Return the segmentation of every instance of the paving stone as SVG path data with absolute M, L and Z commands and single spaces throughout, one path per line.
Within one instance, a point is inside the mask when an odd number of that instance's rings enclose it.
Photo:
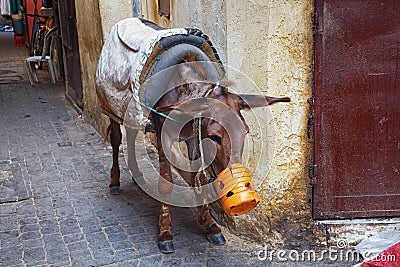
M 42 239 L 41 238 L 37 238 L 37 239 L 24 240 L 23 239 L 22 244 L 24 248 L 30 248 L 43 247 L 43 243 L 44 244 Z
M 63 235 L 64 240 L 65 244 L 73 243 L 75 242 L 84 240 L 84 235 L 82 234 L 70 234 L 68 235 Z
M 74 226 L 72 227 L 61 227 L 61 231 L 63 235 L 77 234 L 78 236 L 81 232 L 81 230 L 79 226 Z
M 20 238 L 16 237 L 15 238 L 3 239 L 1 239 L 1 246 L 4 247 L 16 247 L 20 245 L 21 243 Z
M 112 249 L 108 248 L 101 248 L 103 249 L 99 249 L 93 250 L 93 256 L 97 263 L 97 264 L 101 265 L 108 264 L 113 262 L 112 258 L 114 255 L 114 253 Z
M 40 247 L 36 247 L 34 248 L 25 248 L 24 251 L 24 255 L 23 260 L 27 263 L 31 263 L 44 261 L 46 256 L 45 257 L 45 252 L 44 248 Z
M 102 230 L 102 229 L 98 224 L 95 224 L 91 225 L 86 225 L 88 226 L 84 225 L 83 227 L 83 231 L 86 233 L 91 234 L 89 233 L 94 233 L 101 232 Z M 93 222 L 96 223 L 96 222 L 97 221 Z
M 73 251 L 85 249 L 89 246 L 88 245 L 86 241 L 77 241 L 79 242 L 75 242 L 67 244 L 67 247 L 69 251 Z
M 110 218 L 106 218 L 100 221 L 100 223 L 103 227 L 116 226 L 119 224 L 118 220 L 113 217 L 108 217 Z
M 130 241 L 136 244 L 136 243 L 140 243 L 152 241 L 155 238 L 150 237 L 146 234 L 142 233 L 143 234 L 130 235 L 129 238 Z
M 119 250 L 132 249 L 134 247 L 132 243 L 128 241 L 124 240 L 117 242 L 112 242 L 112 246 L 114 249 L 115 250 Z
M 47 253 L 47 262 L 50 264 L 54 264 L 58 266 L 68 266 L 63 264 L 68 264 L 69 262 L 69 257 L 67 253 L 65 252 L 55 251 L 51 251 Z
M 38 219 L 37 217 L 25 217 L 22 215 L 20 215 L 19 218 L 19 222 L 21 225 L 36 224 L 37 224 L 39 220 Z
M 162 255 L 154 255 L 156 256 L 144 257 L 139 260 L 139 265 L 140 267 L 153 266 L 161 266 L 162 259 Z
M 5 215 L 16 214 L 17 212 L 17 210 L 16 205 L 8 204 L 3 204 L 1 209 L 0 210 L 0 216 Z
M 17 220 L 16 216 L 12 216 L 8 217 L 9 216 L 5 217 L 0 217 L 0 232 L 5 231 L 9 231 L 15 229 L 16 229 L 17 224 Z
M 121 233 L 125 231 L 124 230 L 121 226 L 117 225 L 118 226 L 106 227 L 104 230 L 108 235 Z
M 39 226 L 38 224 L 20 224 L 20 230 L 22 233 L 34 231 L 38 232 L 40 227 Z
M 115 264 L 116 267 L 129 267 L 138 266 L 139 262 L 138 260 L 129 260 L 121 262 Z M 111 265 L 107 266 L 109 267 L 113 266 Z
M 30 232 L 26 232 L 21 234 L 21 239 L 27 241 L 25 240 L 37 239 L 41 237 L 41 235 L 39 231 L 32 231 Z
M 0 240 L 6 240 L 10 239 L 19 238 L 20 235 L 18 229 L 12 229 L 14 230 L 6 231 L 0 231 Z
M 22 260 L 23 254 L 22 246 L 14 246 L 4 247 L 2 246 L 0 250 L 0 253 L 3 264 L 8 263 L 12 263 L 16 264 L 20 262 Z
M 168 259 L 163 259 L 162 263 L 160 264 L 163 266 L 172 266 L 170 267 L 177 266 L 182 266 L 183 261 L 181 260 L 183 259 L 175 258 L 166 258 Z
M 128 239 L 126 238 L 128 238 L 126 234 L 122 233 L 117 233 L 113 234 L 108 234 L 107 237 L 108 235 L 108 240 L 113 243 L 116 242 L 120 242 L 126 240 Z
M 80 265 L 83 266 L 90 266 L 89 262 L 93 260 L 93 259 L 90 252 L 87 248 L 85 248 L 78 250 L 74 250 L 70 251 L 70 256 L 72 260 L 72 262 L 82 262 L 86 264 L 84 265 Z
M 145 231 L 143 227 L 128 227 L 130 228 L 125 228 L 125 232 L 126 231 L 128 235 L 139 235 L 145 233 Z

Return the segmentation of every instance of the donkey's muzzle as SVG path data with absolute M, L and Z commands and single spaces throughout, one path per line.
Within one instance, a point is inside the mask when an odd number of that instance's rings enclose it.
M 237 216 L 245 213 L 253 209 L 260 201 L 258 194 L 255 189 L 251 178 L 248 169 L 242 164 L 237 163 L 233 164 L 231 169 L 227 168 L 218 174 L 218 178 L 213 182 L 217 193 L 220 198 L 220 201 L 225 212 L 229 215 L 233 216 Z

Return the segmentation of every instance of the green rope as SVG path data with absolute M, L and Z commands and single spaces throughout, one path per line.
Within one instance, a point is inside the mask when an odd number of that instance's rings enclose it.
M 155 113 L 160 116 L 175 122 L 178 123 L 179 123 L 178 121 L 167 115 L 162 113 L 151 107 L 146 103 L 143 103 L 139 102 L 139 104 L 152 112 Z

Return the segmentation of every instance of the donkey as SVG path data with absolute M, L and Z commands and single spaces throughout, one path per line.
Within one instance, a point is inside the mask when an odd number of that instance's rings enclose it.
M 228 91 L 229 83 L 207 83 L 207 72 L 202 70 L 201 66 L 195 64 L 198 59 L 189 53 L 184 59 L 185 62 L 194 64 L 183 64 L 175 70 L 183 81 L 205 81 L 203 82 L 192 82 L 181 84 L 166 92 L 158 101 L 155 106 L 156 112 L 151 113 L 151 118 L 156 135 L 159 160 L 159 171 L 160 175 L 158 186 L 160 194 L 165 201 L 161 205 L 161 211 L 159 219 L 159 228 L 158 245 L 162 253 L 174 253 L 173 238 L 171 230 L 171 220 L 169 207 L 166 203 L 173 189 L 173 182 L 168 152 L 163 149 L 161 131 L 169 115 L 178 121 L 182 118 L 186 117 L 186 123 L 177 137 L 175 133 L 163 138 L 165 143 L 171 144 L 177 139 L 186 142 L 189 160 L 195 160 L 201 158 L 197 131 L 200 131 L 202 138 L 210 138 L 216 147 L 216 155 L 212 161 L 215 172 L 219 173 L 233 164 L 242 162 L 242 153 L 246 134 L 249 132 L 249 127 L 246 123 L 241 111 L 273 104 L 279 102 L 291 102 L 289 97 L 278 98 L 260 95 L 249 95 L 235 94 Z M 120 126 L 114 119 L 110 119 L 109 131 L 112 148 L 113 161 L 111 171 L 110 190 L 111 194 L 119 194 L 120 172 L 118 160 L 119 148 L 122 136 Z M 207 239 L 215 245 L 222 245 L 226 242 L 220 228 L 211 217 L 208 205 L 204 204 L 198 207 L 198 223 L 204 228 Z M 196 171 L 192 171 L 188 182 L 192 186 L 196 186 L 196 174 L 200 179 L 201 186 L 207 183 L 204 173 L 198 176 Z M 223 125 L 233 123 L 234 132 L 228 132 Z M 195 104 L 191 101 L 203 98 L 214 102 L 202 102 Z M 201 118 L 199 126 L 200 130 L 193 126 L 195 118 Z M 220 108 L 225 106 L 229 108 L 232 114 L 223 115 L 225 111 Z M 134 173 L 138 176 L 142 175 L 138 167 L 134 167 Z M 208 116 L 201 119 L 202 114 L 207 110 Z M 137 134 L 137 130 L 133 130 L 133 139 Z M 204 192 L 197 197 L 204 198 Z M 210 105 L 210 103 L 218 103 L 222 105 Z M 135 154 L 134 150 L 129 153 Z M 231 116 L 236 116 L 236 120 Z M 212 119 L 216 117 L 220 119 Z

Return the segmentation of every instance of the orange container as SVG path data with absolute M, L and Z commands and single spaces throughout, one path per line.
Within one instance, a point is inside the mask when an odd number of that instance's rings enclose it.
M 253 209 L 260 201 L 258 194 L 255 189 L 252 180 L 248 171 L 245 165 L 237 163 L 232 165 L 232 169 L 227 168 L 218 174 L 218 178 L 214 182 L 214 186 L 217 192 L 218 196 L 220 196 L 220 201 L 225 212 L 229 215 L 233 216 L 237 216 L 245 213 Z

